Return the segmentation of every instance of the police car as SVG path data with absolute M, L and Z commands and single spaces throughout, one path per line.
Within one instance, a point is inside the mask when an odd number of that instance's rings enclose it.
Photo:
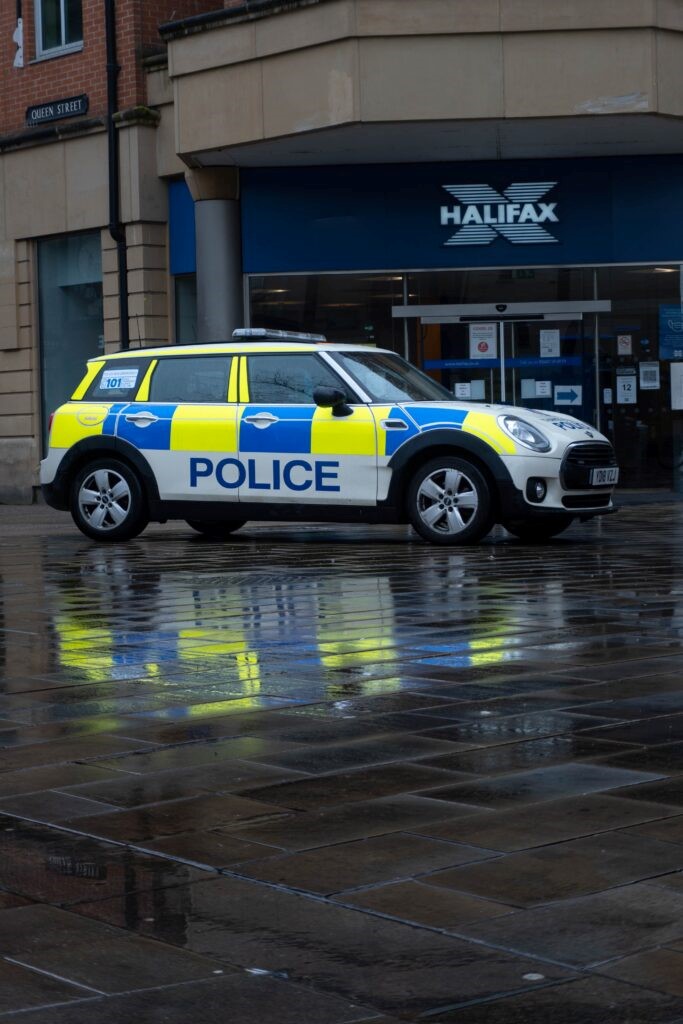
M 82 533 L 99 541 L 122 541 L 138 535 L 151 520 L 183 519 L 198 532 L 216 538 L 227 536 L 251 520 L 410 523 L 423 538 L 436 544 L 453 545 L 477 542 L 498 522 L 523 540 L 543 540 L 559 534 L 576 518 L 583 520 L 612 510 L 612 491 L 619 474 L 611 444 L 593 428 L 568 416 L 518 408 L 455 401 L 450 393 L 394 353 L 361 345 L 327 344 L 323 336 L 247 329 L 235 331 L 232 342 L 121 352 L 89 361 L 85 375 L 70 400 L 51 417 L 48 454 L 41 464 L 41 483 L 46 502 L 56 509 L 69 510 Z

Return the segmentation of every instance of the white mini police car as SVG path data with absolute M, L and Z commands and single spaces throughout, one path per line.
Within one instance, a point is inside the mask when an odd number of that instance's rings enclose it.
M 545 540 L 565 530 L 572 521 L 612 511 L 612 490 L 619 473 L 609 440 L 581 421 L 559 414 L 457 401 L 443 388 L 392 352 L 355 345 L 328 344 L 323 337 L 256 329 L 235 331 L 232 342 L 123 352 L 91 360 L 74 396 L 51 417 L 48 455 L 41 464 L 41 483 L 47 504 L 70 512 L 83 534 L 100 541 L 126 540 L 139 534 L 151 520 L 185 519 L 195 530 L 213 537 L 227 536 L 249 520 L 410 523 L 423 538 L 440 545 L 477 542 L 498 522 L 523 540 Z

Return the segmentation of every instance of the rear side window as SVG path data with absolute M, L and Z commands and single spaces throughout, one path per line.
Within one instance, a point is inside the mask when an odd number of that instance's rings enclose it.
M 133 401 L 151 359 L 137 359 L 113 360 L 105 364 L 88 391 L 87 398 L 99 400 L 120 400 Z
M 152 375 L 149 396 L 151 402 L 226 403 L 228 386 L 232 356 L 198 356 L 196 357 L 165 357 L 160 359 Z

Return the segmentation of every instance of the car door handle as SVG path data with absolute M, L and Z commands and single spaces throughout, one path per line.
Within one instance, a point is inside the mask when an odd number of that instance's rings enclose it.
M 405 421 L 396 419 L 386 419 L 381 421 L 381 426 L 386 430 L 408 430 L 408 425 Z
M 245 422 L 249 423 L 259 428 L 266 428 L 275 423 L 279 422 L 279 418 L 266 412 L 256 414 L 244 417 Z
M 130 414 L 125 416 L 126 421 L 141 427 L 146 427 L 158 421 L 159 417 L 152 413 L 147 411 Z

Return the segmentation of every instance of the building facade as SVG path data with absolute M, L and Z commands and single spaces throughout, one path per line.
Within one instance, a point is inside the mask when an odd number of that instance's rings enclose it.
M 117 347 L 224 339 L 239 324 L 322 331 L 332 338 L 379 344 L 404 354 L 462 398 L 568 412 L 593 423 L 614 439 L 627 487 L 683 490 L 683 137 L 679 131 L 683 114 L 683 0 L 418 0 L 249 0 L 206 11 L 206 4 L 116 4 L 120 76 L 116 110 L 121 222 L 125 227 L 128 331 L 121 331 L 120 249 L 109 230 L 106 65 L 99 4 L 53 0 L 62 20 L 46 25 L 25 14 L 23 68 L 4 58 L 0 172 L 0 497 L 30 499 L 49 412 L 64 397 L 87 355 Z M 31 108 L 88 95 L 88 109 L 47 125 L 31 122 Z M 44 38 L 59 42 L 59 60 L 44 52 Z M 15 5 L 1 39 L 12 40 Z M 74 41 L 81 9 L 83 39 Z

